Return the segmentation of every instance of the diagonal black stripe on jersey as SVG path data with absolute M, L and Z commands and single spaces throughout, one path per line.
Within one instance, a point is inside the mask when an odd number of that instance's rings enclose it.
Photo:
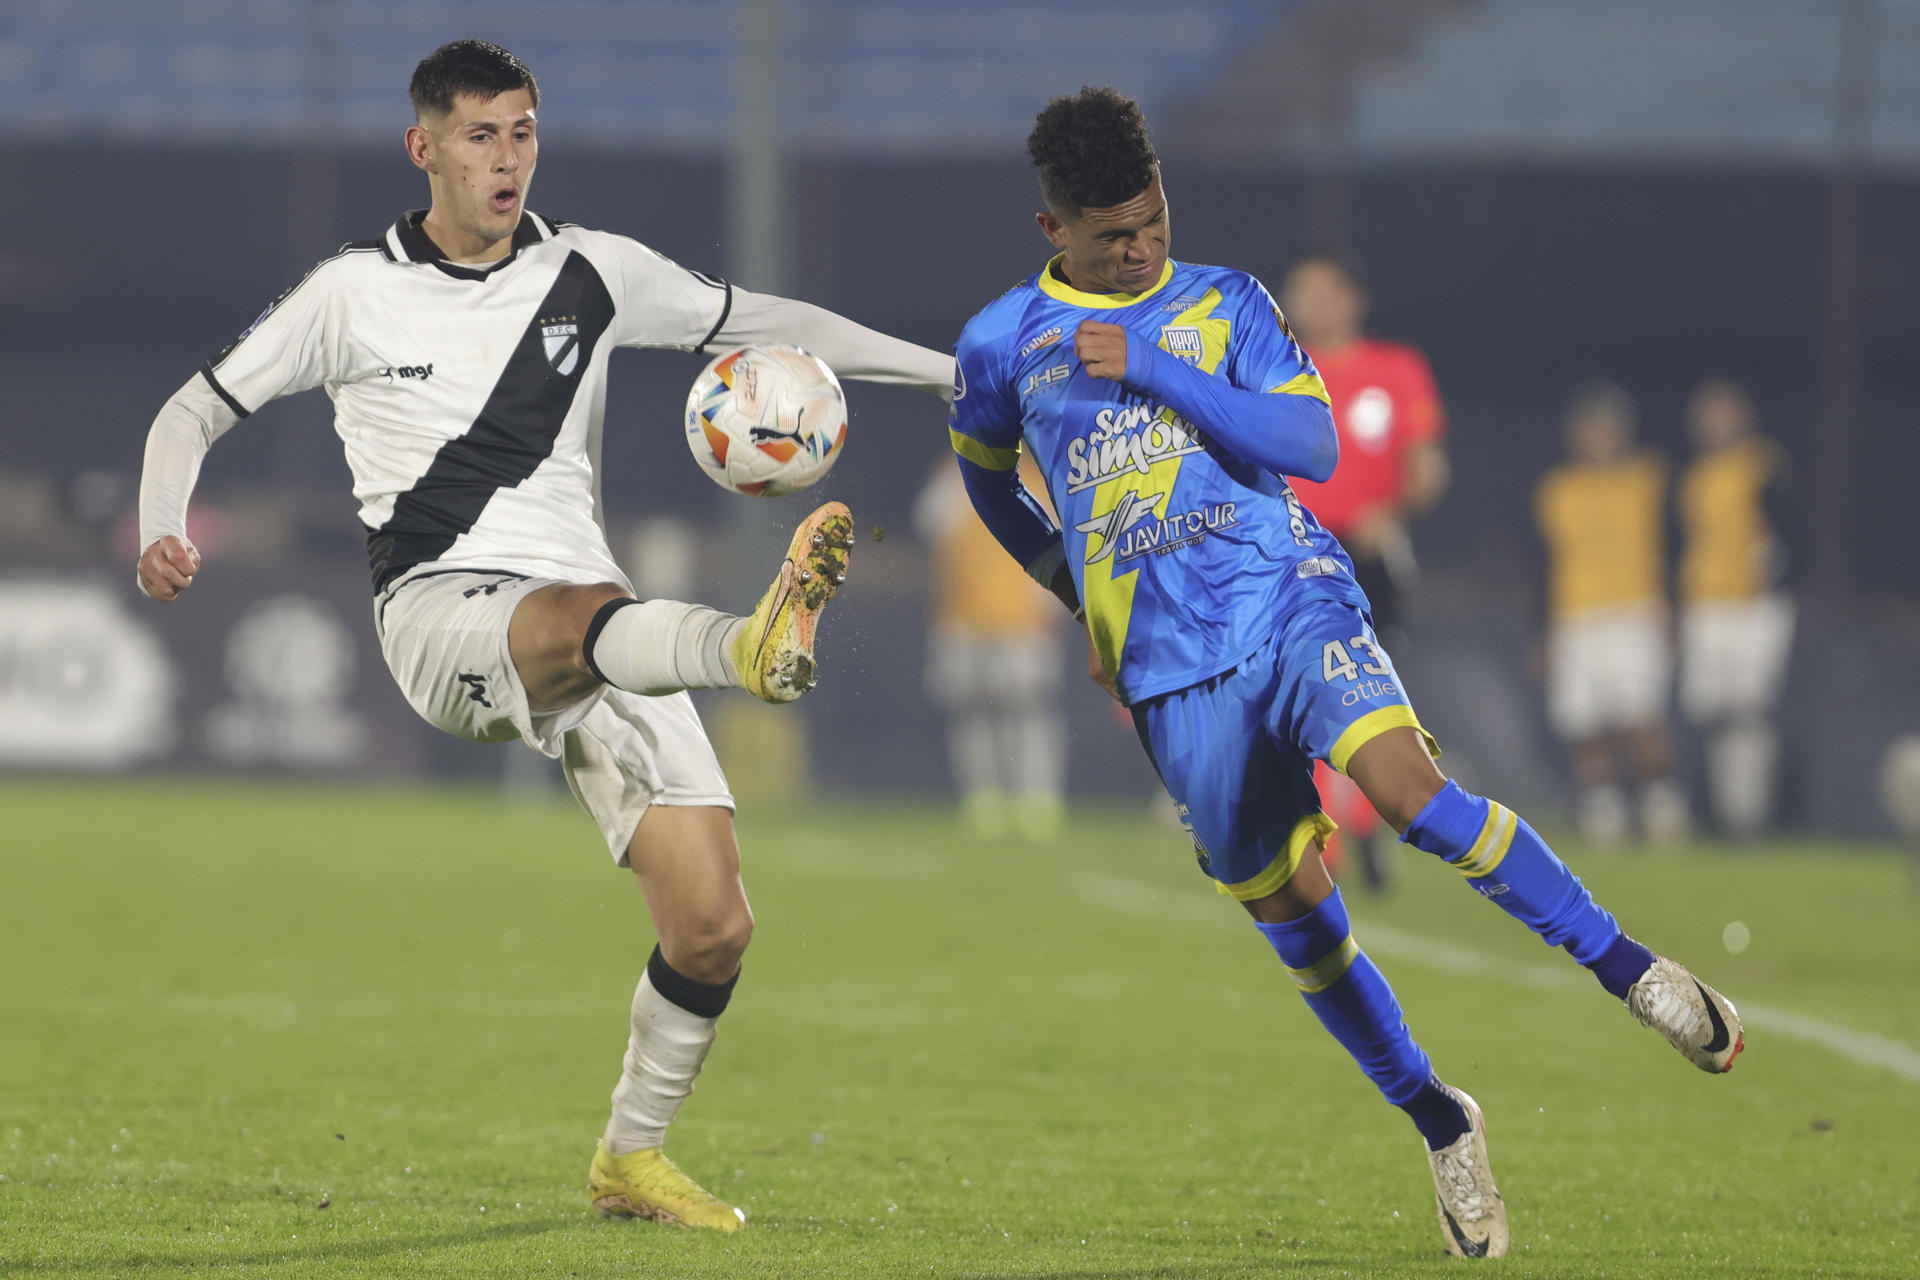
M 376 591 L 382 590 L 407 569 L 443 556 L 459 536 L 471 529 L 497 491 L 520 485 L 549 457 L 599 338 L 615 316 L 612 296 L 587 259 L 575 251 L 565 261 L 469 431 L 443 445 L 424 474 L 396 502 L 391 517 L 368 537 L 368 552 Z M 579 352 L 564 375 L 547 354 L 542 326 L 562 319 L 578 326 Z

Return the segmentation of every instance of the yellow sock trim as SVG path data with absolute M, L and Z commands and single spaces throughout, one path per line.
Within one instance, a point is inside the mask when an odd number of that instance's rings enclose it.
M 1343 975 L 1361 952 L 1350 932 L 1334 952 L 1305 968 L 1287 968 L 1288 973 L 1303 994 L 1314 994 L 1325 990 Z
M 1246 881 L 1235 883 L 1215 882 L 1218 891 L 1241 901 L 1249 901 L 1270 895 L 1283 886 L 1295 873 L 1309 844 L 1315 845 L 1317 850 L 1324 850 L 1328 839 L 1338 826 L 1323 813 L 1314 813 L 1300 820 L 1289 836 L 1287 847 L 1266 869 Z
M 1462 875 L 1471 878 L 1483 877 L 1495 870 L 1507 853 L 1517 831 L 1518 821 L 1513 812 L 1497 802 L 1490 801 L 1488 816 L 1479 836 L 1466 855 L 1453 864 Z

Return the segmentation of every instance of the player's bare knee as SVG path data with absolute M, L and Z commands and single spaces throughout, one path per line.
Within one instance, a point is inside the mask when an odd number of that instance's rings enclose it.
M 1443 775 L 1430 784 L 1426 779 L 1419 780 L 1418 784 L 1395 788 L 1377 800 L 1369 795 L 1369 800 L 1381 817 L 1398 834 L 1403 834 L 1431 800 L 1446 783 Z
M 1259 923 L 1282 923 L 1297 919 L 1308 914 L 1332 893 L 1333 882 L 1321 856 L 1310 850 L 1303 858 L 1293 874 L 1271 894 L 1242 902 L 1244 909 Z
M 625 588 L 611 582 L 586 585 L 558 584 L 534 592 L 515 610 L 510 626 L 510 638 L 516 654 L 557 663 L 588 672 L 582 644 L 594 616 L 607 602 L 631 595 Z
M 1409 727 L 1390 730 L 1362 745 L 1348 761 L 1346 772 L 1381 818 L 1401 835 L 1446 783 L 1446 777 L 1435 765 L 1422 732 Z
M 674 969 L 695 981 L 714 983 L 725 982 L 737 973 L 752 936 L 754 923 L 751 911 L 743 901 L 735 907 L 701 914 L 674 922 L 663 942 L 663 950 Z
M 510 654 L 535 711 L 551 710 L 589 695 L 599 682 L 585 657 L 584 642 L 593 617 L 606 602 L 630 596 L 626 589 L 612 582 L 587 585 L 559 584 L 534 591 L 515 610 L 509 625 Z
M 552 638 L 555 652 L 564 658 L 573 669 L 583 675 L 592 675 L 585 649 L 585 641 L 595 618 L 606 605 L 614 601 L 632 599 L 631 591 L 612 583 L 602 583 L 571 588 L 571 598 L 566 601 L 562 617 L 556 619 L 556 632 Z

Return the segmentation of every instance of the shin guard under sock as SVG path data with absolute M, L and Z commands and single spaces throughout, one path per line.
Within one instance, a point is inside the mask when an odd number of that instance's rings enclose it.
M 1502 805 L 1467 792 L 1450 780 L 1414 819 L 1401 839 L 1454 865 L 1477 892 L 1526 925 L 1551 945 L 1562 947 L 1592 971 L 1610 993 L 1622 999 L 1652 961 L 1652 953 L 1623 933 L 1615 919 L 1596 903 L 1582 883 L 1525 820 Z
M 1432 1148 L 1445 1146 L 1467 1130 L 1464 1111 L 1437 1087 L 1428 1056 L 1412 1038 L 1386 978 L 1354 941 L 1338 887 L 1325 900 L 1297 921 L 1256 924 L 1280 957 L 1309 1007 L 1390 1102 L 1408 1112 Z

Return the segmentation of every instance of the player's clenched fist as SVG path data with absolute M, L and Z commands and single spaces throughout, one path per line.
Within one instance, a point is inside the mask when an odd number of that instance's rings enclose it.
M 161 602 L 171 602 L 190 586 L 201 565 L 200 553 L 184 538 L 168 535 L 157 540 L 144 551 L 138 563 L 137 576 L 138 584 L 143 593 Z
M 1127 355 L 1126 329 L 1118 325 L 1090 320 L 1082 322 L 1075 333 L 1074 351 L 1090 376 L 1119 381 L 1126 375 Z

